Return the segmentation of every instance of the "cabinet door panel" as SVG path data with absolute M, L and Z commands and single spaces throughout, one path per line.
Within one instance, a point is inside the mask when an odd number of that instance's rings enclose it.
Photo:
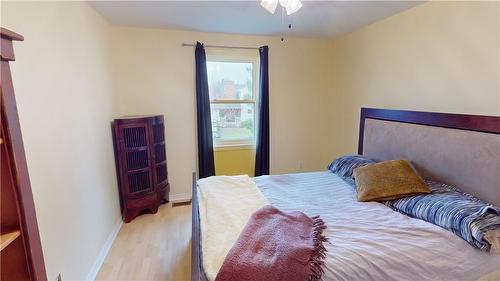
M 119 127 L 119 134 L 121 165 L 124 180 L 122 184 L 123 184 L 125 196 L 130 197 L 139 197 L 143 195 L 154 191 L 154 186 L 153 177 L 151 169 L 150 149 L 149 145 L 150 132 L 147 123 L 135 123 L 124 125 Z

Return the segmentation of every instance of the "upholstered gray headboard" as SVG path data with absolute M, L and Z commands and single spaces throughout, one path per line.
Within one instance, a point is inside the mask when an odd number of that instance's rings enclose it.
M 361 116 L 359 153 L 378 161 L 392 159 L 406 159 L 412 162 L 423 177 L 451 184 L 479 198 L 500 207 L 500 117 L 405 111 L 362 108 Z

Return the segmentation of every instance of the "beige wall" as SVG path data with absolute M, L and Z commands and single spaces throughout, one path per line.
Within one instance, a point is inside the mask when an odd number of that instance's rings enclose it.
M 400 109 L 494 115 L 500 115 L 500 2 L 428 2 L 344 36 L 333 41 L 330 50 L 332 70 L 331 79 L 331 120 L 336 120 L 330 131 L 331 139 L 336 140 L 329 147 L 328 159 L 340 154 L 356 152 L 359 121 L 359 110 L 362 106 Z
M 248 175 L 252 177 L 254 176 L 255 166 L 255 158 L 256 152 L 255 148 L 249 148 L 245 147 L 237 149 L 216 148 L 214 152 L 215 170 L 216 175 Z
M 113 31 L 113 57 L 122 114 L 164 114 L 166 121 L 167 153 L 169 164 L 169 178 L 171 182 L 171 194 L 189 194 L 191 186 L 191 171 L 196 171 L 196 135 L 194 53 L 193 47 L 181 47 L 182 42 L 192 43 L 197 40 L 207 44 L 253 46 L 270 45 L 269 64 L 270 74 L 271 172 L 276 173 L 306 171 L 324 169 L 323 152 L 326 142 L 325 118 L 327 110 L 327 86 L 329 78 L 326 74 L 328 67 L 328 40 L 288 39 L 283 44 L 278 37 L 247 36 L 154 29 L 115 27 Z
M 120 213 L 111 137 L 110 122 L 118 113 L 118 100 L 115 94 L 110 64 L 109 29 L 108 23 L 85 3 L 46 2 L 42 3 L 13 3 L 1 2 L 1 25 L 25 36 L 25 42 L 15 42 L 16 61 L 12 63 L 12 74 L 29 170 L 48 277 L 48 280 L 54 280 L 60 271 L 64 280 L 82 280 L 86 278 L 106 240 L 120 217 Z

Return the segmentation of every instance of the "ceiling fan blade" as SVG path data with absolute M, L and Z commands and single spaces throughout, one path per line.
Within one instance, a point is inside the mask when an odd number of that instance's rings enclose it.
M 274 14 L 275 11 L 277 7 L 278 1 L 279 0 L 262 0 L 260 4 L 261 4 L 262 8 L 263 7 L 269 12 L 273 14 Z

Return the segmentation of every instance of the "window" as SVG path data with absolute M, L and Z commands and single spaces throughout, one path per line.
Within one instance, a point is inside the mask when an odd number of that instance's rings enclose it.
M 211 106 L 211 116 L 214 145 L 219 147 L 224 146 L 247 145 L 255 145 L 256 123 L 256 110 L 257 106 L 255 78 L 257 65 L 255 61 L 251 59 L 232 58 L 228 59 L 212 59 L 208 58 L 207 67 L 210 100 Z

